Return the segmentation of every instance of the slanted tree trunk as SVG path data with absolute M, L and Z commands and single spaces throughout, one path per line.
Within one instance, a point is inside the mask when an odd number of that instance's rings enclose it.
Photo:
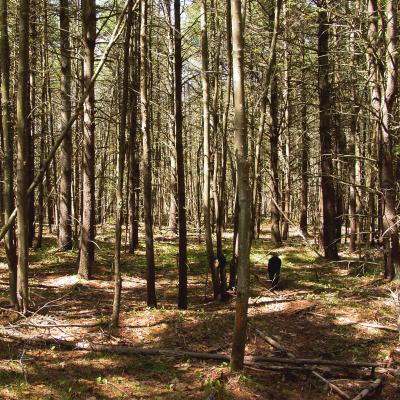
M 72 129 L 69 129 L 65 137 L 61 147 L 60 160 L 61 175 L 60 188 L 60 203 L 59 201 L 60 214 L 58 243 L 59 247 L 65 250 L 72 249 L 72 222 L 71 217 L 72 213 L 71 198 L 72 162 Z M 70 35 L 69 0 L 60 0 L 60 32 L 61 76 L 61 126 L 66 125 L 71 116 L 71 60 Z
M 220 286 L 218 274 L 214 266 L 214 258 L 211 227 L 210 196 L 210 114 L 209 110 L 210 96 L 208 70 L 209 66 L 208 59 L 208 45 L 207 22 L 207 0 L 201 0 L 200 6 L 201 44 L 201 70 L 202 92 L 203 133 L 203 213 L 207 255 L 209 269 L 211 274 L 213 289 L 214 299 L 218 299 Z
M 1 27 L 0 46 L 1 93 L 2 119 L 2 127 L 4 152 L 3 169 L 4 173 L 3 198 L 4 216 L 6 222 L 9 218 L 14 210 L 14 169 L 13 165 L 14 153 L 14 137 L 12 115 L 12 107 L 10 93 L 10 53 L 8 31 L 8 19 L 7 0 L 0 0 L 0 23 Z M 17 264 L 15 234 L 15 224 L 13 223 L 8 231 L 4 241 L 9 272 L 9 300 L 12 307 L 17 306 Z
M 151 151 L 151 141 L 148 96 L 148 83 L 147 74 L 148 64 L 147 19 L 148 5 L 146 0 L 141 0 L 140 51 L 141 51 L 140 58 L 141 62 L 140 67 L 140 89 L 141 111 L 141 127 L 143 143 L 142 168 L 143 172 L 144 213 L 146 244 L 147 278 L 147 306 L 156 308 L 157 304 L 155 286 L 155 268 L 154 253 L 153 230 L 152 197 L 152 174 Z
M 317 3 L 319 8 L 318 51 L 318 75 L 319 97 L 319 126 L 321 153 L 321 179 L 322 211 L 323 224 L 322 229 L 322 236 L 325 258 L 331 260 L 338 260 L 336 227 L 335 188 L 333 183 L 332 146 L 331 114 L 330 103 L 329 64 L 329 24 L 327 10 L 326 11 L 327 4 L 326 0 L 322 0 Z
M 28 312 L 28 266 L 29 244 L 29 200 L 27 195 L 28 183 L 28 166 L 27 162 L 29 155 L 29 47 L 29 24 L 30 0 L 20 0 L 19 11 L 19 44 L 18 67 L 17 102 L 17 121 L 16 121 L 18 140 L 17 165 L 17 198 L 18 246 L 18 268 L 17 279 L 18 305 L 20 310 L 25 314 Z
M 249 283 L 250 223 L 250 202 L 249 167 L 247 137 L 247 132 L 244 85 L 244 68 L 243 49 L 244 45 L 242 25 L 241 4 L 240 0 L 231 0 L 232 20 L 233 60 L 233 88 L 234 92 L 235 128 L 234 144 L 237 164 L 238 178 L 239 220 L 239 235 L 238 280 L 234 331 L 231 358 L 231 370 L 239 370 L 243 369 L 245 347 L 247 335 L 247 319 L 249 288 Z
M 132 12 L 133 0 L 129 0 L 123 54 L 122 96 L 120 107 L 120 121 L 118 141 L 117 175 L 116 196 L 115 229 L 114 273 L 114 293 L 113 308 L 111 322 L 113 326 L 118 326 L 120 310 L 122 285 L 121 270 L 121 248 L 122 226 L 124 213 L 123 194 L 124 169 L 125 155 L 125 137 L 127 114 L 129 82 L 129 53 L 132 22 Z
M 179 254 L 178 258 L 179 268 L 179 283 L 178 306 L 181 309 L 187 309 L 187 238 L 186 215 L 186 200 L 185 177 L 185 168 L 183 142 L 183 132 L 182 125 L 183 121 L 182 108 L 182 47 L 180 5 L 180 0 L 174 0 L 174 16 L 175 24 L 174 37 L 175 59 L 175 128 L 177 167 L 177 181 L 178 203 L 179 242 Z
M 78 274 L 85 279 L 90 279 L 93 271 L 94 255 L 95 225 L 95 144 L 94 88 L 92 85 L 89 94 L 84 103 L 84 127 L 83 134 L 84 138 L 83 155 L 82 210 L 81 240 L 80 247 L 79 267 Z M 82 3 L 82 20 L 84 52 L 84 62 L 83 73 L 84 91 L 90 87 L 91 78 L 94 72 L 94 53 L 96 34 L 96 4 L 95 0 L 84 0 Z

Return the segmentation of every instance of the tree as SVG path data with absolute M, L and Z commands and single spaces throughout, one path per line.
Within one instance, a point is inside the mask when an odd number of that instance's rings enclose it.
M 112 325 L 117 327 L 119 318 L 120 310 L 122 284 L 121 271 L 121 245 L 122 227 L 124 212 L 123 189 L 125 154 L 125 136 L 127 117 L 129 73 L 129 55 L 132 21 L 132 12 L 133 0 L 128 0 L 128 11 L 123 52 L 122 95 L 120 107 L 120 122 L 118 140 L 117 178 L 116 193 L 115 233 L 114 269 L 114 295 L 112 319 Z
M 331 112 L 329 74 L 329 25 L 326 0 L 322 0 L 318 2 L 319 9 L 318 14 L 319 18 L 318 33 L 318 71 L 319 103 L 319 126 L 321 157 L 321 181 L 322 209 L 323 219 L 322 234 L 325 257 L 330 260 L 334 260 L 338 259 L 336 228 L 335 188 L 333 182 L 332 147 Z
M 83 133 L 84 137 L 83 158 L 82 209 L 83 207 L 79 264 L 78 274 L 85 279 L 90 279 L 93 271 L 94 255 L 95 223 L 95 147 L 94 88 L 91 84 L 91 79 L 94 73 L 94 52 L 96 36 L 96 4 L 95 0 L 84 0 L 82 3 L 82 21 L 84 52 L 83 73 L 83 78 L 84 90 L 89 89 L 89 94 L 84 103 L 84 126 Z
M 209 70 L 208 53 L 207 12 L 207 0 L 201 0 L 200 7 L 201 47 L 201 71 L 202 93 L 202 106 L 203 128 L 203 209 L 204 226 L 208 266 L 211 274 L 214 298 L 218 299 L 220 285 L 219 282 L 219 277 L 214 266 L 214 258 L 211 227 L 210 196 L 210 95 L 208 71 Z
M 12 107 L 10 93 L 10 53 L 8 31 L 8 17 L 7 0 L 0 0 L 0 22 L 1 26 L 0 49 L 1 87 L 2 117 L 2 128 L 4 151 L 4 158 L 3 163 L 4 177 L 3 194 L 4 216 L 5 221 L 9 220 L 14 208 L 14 168 L 13 164 L 14 154 L 14 137 L 12 115 Z M 9 272 L 9 277 L 10 293 L 9 297 L 11 307 L 17 306 L 17 264 L 15 234 L 15 226 L 13 223 L 8 231 L 4 242 Z
M 393 170 L 392 118 L 393 106 L 397 96 L 398 63 L 397 50 L 397 13 L 398 5 L 396 0 L 387 0 L 385 12 L 386 20 L 386 74 L 381 71 L 380 79 L 382 83 L 380 86 L 384 89 L 381 99 L 381 117 L 379 120 L 379 141 L 380 159 L 379 166 L 380 182 L 383 204 L 383 230 L 382 235 L 386 257 L 385 268 L 385 277 L 391 279 L 400 278 L 400 260 L 399 231 L 397 223 L 396 196 L 396 187 Z M 371 8 L 375 6 L 371 4 Z M 386 75 L 386 83 L 384 81 Z
M 180 0 L 174 0 L 174 20 L 175 24 L 174 35 L 174 49 L 175 61 L 174 65 L 175 77 L 175 133 L 176 147 L 177 169 L 177 184 L 178 206 L 179 242 L 179 254 L 178 258 L 179 270 L 179 283 L 178 306 L 181 309 L 187 309 L 187 238 L 186 215 L 186 207 L 185 170 L 183 140 L 183 129 L 182 100 L 182 49 L 181 26 L 181 13 Z
M 140 46 L 140 91 L 141 113 L 141 127 L 143 143 L 142 168 L 143 172 L 144 213 L 147 269 L 147 306 L 156 308 L 157 304 L 155 286 L 155 270 L 154 251 L 153 228 L 152 199 L 152 174 L 151 151 L 151 142 L 148 97 L 148 80 L 147 76 L 148 62 L 148 52 L 147 19 L 148 7 L 147 0 L 141 0 Z
M 280 226 L 280 213 L 279 206 L 281 197 L 279 187 L 279 158 L 278 147 L 280 130 L 278 116 L 279 104 L 278 89 L 277 76 L 274 74 L 271 81 L 271 89 L 270 112 L 271 117 L 270 150 L 270 163 L 272 175 L 273 185 L 272 195 L 273 197 L 271 204 L 271 238 L 276 247 L 282 245 L 282 240 Z
M 20 310 L 25 314 L 27 313 L 29 297 L 28 290 L 28 267 L 29 245 L 29 215 L 28 217 L 29 203 L 27 194 L 28 182 L 29 135 L 29 24 L 30 0 L 21 0 L 19 8 L 19 44 L 18 67 L 17 108 L 16 120 L 18 140 L 17 165 L 17 185 L 18 233 L 17 237 L 18 241 L 18 268 L 17 277 L 18 305 Z
M 231 370 L 241 370 L 243 366 L 247 327 L 247 317 L 249 289 L 249 280 L 250 226 L 250 200 L 249 167 L 247 137 L 247 131 L 244 83 L 244 68 L 243 49 L 244 45 L 243 34 L 243 26 L 240 0 L 231 0 L 232 22 L 233 64 L 233 81 L 234 103 L 235 118 L 234 123 L 235 129 L 234 146 L 236 157 L 238 181 L 239 219 L 239 237 L 238 280 L 234 332 L 231 357 Z
M 62 144 L 60 158 L 61 177 L 60 186 L 60 215 L 58 243 L 60 248 L 67 250 L 72 249 L 72 228 L 71 217 L 72 213 L 71 198 L 72 162 L 72 130 L 69 129 Z M 71 60 L 70 35 L 69 0 L 60 0 L 60 15 L 59 13 L 60 24 L 61 80 L 61 97 L 62 101 L 61 120 L 62 126 L 66 125 L 71 116 Z

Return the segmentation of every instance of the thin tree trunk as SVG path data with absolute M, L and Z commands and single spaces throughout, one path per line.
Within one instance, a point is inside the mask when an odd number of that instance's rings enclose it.
M 58 244 L 61 249 L 68 250 L 72 248 L 72 225 L 71 217 L 72 213 L 71 198 L 72 162 L 72 129 L 69 129 L 65 137 L 61 147 L 60 160 L 61 175 L 60 188 L 60 204 L 59 202 L 60 214 Z M 62 103 L 61 116 L 61 125 L 66 125 L 71 116 L 71 62 L 70 35 L 69 0 L 60 0 L 60 28 L 61 32 L 60 39 L 61 67 L 61 99 Z
M 19 45 L 18 68 L 17 107 L 17 127 L 18 141 L 17 164 L 17 194 L 18 226 L 18 268 L 17 281 L 19 309 L 25 314 L 28 312 L 28 267 L 29 245 L 29 197 L 27 196 L 28 182 L 28 166 L 26 162 L 29 156 L 29 49 L 29 24 L 30 0 L 20 0 L 19 13 Z
M 309 204 L 308 200 L 309 180 L 308 174 L 309 156 L 309 148 L 310 142 L 308 132 L 308 122 L 307 117 L 308 113 L 306 95 L 306 79 L 304 65 L 305 58 L 303 49 L 302 59 L 303 63 L 302 74 L 301 95 L 303 102 L 301 109 L 301 126 L 302 130 L 301 149 L 301 200 L 300 223 L 300 229 L 303 235 L 307 238 L 308 236 L 308 208 Z
M 152 177 L 151 154 L 151 142 L 148 95 L 148 81 L 147 74 L 148 64 L 147 19 L 148 5 L 146 0 L 141 0 L 141 19 L 140 42 L 141 58 L 140 73 L 141 122 L 141 127 L 143 142 L 143 147 L 142 164 L 144 188 L 144 212 L 146 244 L 147 276 L 147 306 L 156 308 L 157 304 L 155 286 L 155 268 L 154 253 L 153 230 L 152 197 Z
M 45 14 L 44 21 L 44 31 L 41 50 L 41 64 L 42 78 L 40 114 L 40 166 L 43 164 L 45 155 L 46 117 L 46 104 L 47 82 L 47 74 L 45 68 L 45 48 L 47 33 L 47 5 L 43 4 L 45 8 L 44 13 Z M 37 218 L 38 226 L 36 244 L 36 248 L 41 248 L 42 246 L 43 233 L 44 215 L 44 183 L 42 179 L 38 186 L 38 203 Z
M 279 132 L 278 119 L 278 99 L 277 78 L 275 74 L 272 78 L 271 87 L 271 99 L 270 106 L 271 122 L 270 145 L 270 160 L 273 183 L 273 191 L 272 195 L 275 201 L 271 201 L 271 238 L 275 246 L 280 246 L 282 242 L 280 227 L 280 212 L 277 206 L 280 202 L 279 180 L 278 151 Z
M 84 103 L 84 127 L 83 166 L 83 182 L 82 186 L 83 198 L 82 202 L 83 214 L 82 218 L 79 266 L 78 274 L 85 279 L 90 279 L 93 271 L 94 255 L 95 224 L 95 144 L 94 87 L 91 87 L 89 94 Z M 94 53 L 96 34 L 96 0 L 84 0 L 82 3 L 82 17 L 84 53 L 84 67 L 83 71 L 84 85 L 84 90 L 88 89 L 94 72 Z
M 214 258 L 211 227 L 210 198 L 210 114 L 209 110 L 210 96 L 208 72 L 209 65 L 208 60 L 208 46 L 207 23 L 207 0 L 201 0 L 200 6 L 201 42 L 201 63 L 202 98 L 203 116 L 203 208 L 204 226 L 208 264 L 211 274 L 213 289 L 214 299 L 218 299 L 220 286 L 219 281 L 219 277 L 214 265 Z
M 235 320 L 231 358 L 231 370 L 239 370 L 243 369 L 245 347 L 247 335 L 247 319 L 249 288 L 249 280 L 250 226 L 250 202 L 249 165 L 248 155 L 247 136 L 244 83 L 244 67 L 243 50 L 244 44 L 242 27 L 241 4 L 240 0 L 231 0 L 232 20 L 233 60 L 233 81 L 234 97 L 235 119 L 235 129 L 234 144 L 236 155 L 238 175 L 239 222 L 239 246 L 238 269 L 238 282 L 235 315 Z
M 381 191 L 383 195 L 383 202 L 384 206 L 383 217 L 383 237 L 386 256 L 386 266 L 385 275 L 390 279 L 400 279 L 400 260 L 399 231 L 397 223 L 396 200 L 396 183 L 394 179 L 393 166 L 393 148 L 392 115 L 393 105 L 396 99 L 397 95 L 398 61 L 397 63 L 397 12 L 398 2 L 395 0 L 387 0 L 386 3 L 386 55 L 386 82 L 381 108 L 382 111 L 380 148 L 381 166 L 380 174 L 381 178 Z
M 174 37 L 175 59 L 175 130 L 176 146 L 177 168 L 178 213 L 179 231 L 179 254 L 178 258 L 179 266 L 179 283 L 178 306 L 181 309 L 187 309 L 187 238 L 186 215 L 186 199 L 184 154 L 182 125 L 183 121 L 182 108 L 182 47 L 180 7 L 180 0 L 174 0 L 174 5 L 175 33 Z
M 140 80 L 139 57 L 138 53 L 140 36 L 140 30 L 135 27 L 132 48 L 131 65 L 131 81 L 132 89 L 130 92 L 130 123 L 129 146 L 129 223 L 130 227 L 129 248 L 129 253 L 134 253 L 139 243 L 139 221 L 140 181 L 139 177 L 140 171 L 138 159 L 139 150 L 138 135 L 138 127 L 137 112 L 139 85 Z M 139 21 L 138 20 L 135 12 L 135 22 Z M 135 23 L 136 27 L 139 24 Z
M 33 181 L 35 172 L 35 149 L 36 127 L 36 80 L 37 58 L 37 17 L 38 7 L 37 0 L 30 0 L 30 25 L 29 29 L 30 37 L 29 77 L 28 86 L 29 84 L 28 111 L 28 131 L 29 133 L 28 138 L 29 144 L 27 176 L 27 185 L 30 186 Z M 35 203 L 35 193 L 33 192 L 29 196 L 29 208 L 28 215 L 29 223 L 28 227 L 29 243 L 29 247 L 32 247 L 35 236 L 35 216 L 36 212 Z
M 226 42 L 227 54 L 227 72 L 226 85 L 225 100 L 222 123 L 222 140 L 221 163 L 221 172 L 218 187 L 219 185 L 219 197 L 218 201 L 219 205 L 219 210 L 218 217 L 216 221 L 216 238 L 217 256 L 221 257 L 223 253 L 222 242 L 222 237 L 224 226 L 224 217 L 226 206 L 225 196 L 226 180 L 228 142 L 227 137 L 228 124 L 230 103 L 231 103 L 232 81 L 232 40 L 231 13 L 230 0 L 226 0 L 226 30 L 227 38 Z
M 12 107 L 10 93 L 10 53 L 8 33 L 8 19 L 7 0 L 0 0 L 0 22 L 1 26 L 0 49 L 1 87 L 2 127 L 4 155 L 3 166 L 4 172 L 3 201 L 5 221 L 9 220 L 14 208 L 14 169 L 13 165 L 14 153 L 14 136 L 12 116 Z M 7 260 L 9 271 L 9 300 L 12 307 L 17 306 L 17 261 L 15 237 L 15 225 L 13 222 L 4 240 Z
M 335 188 L 333 183 L 332 146 L 332 140 L 330 98 L 329 71 L 329 26 L 326 0 L 322 0 L 318 2 L 319 12 L 318 49 L 318 73 L 319 95 L 319 108 L 320 112 L 319 125 L 321 152 L 321 174 L 322 202 L 322 214 L 323 219 L 322 234 L 325 258 L 332 260 L 338 260 L 336 227 L 335 192 Z
M 276 57 L 276 47 L 280 21 L 280 15 L 282 4 L 282 0 L 276 0 L 273 18 L 273 30 L 270 47 L 270 52 L 265 73 L 263 84 L 263 92 L 261 100 L 259 125 L 258 130 L 258 138 L 255 151 L 254 170 L 254 176 L 252 200 L 252 227 L 254 232 L 251 237 L 255 236 L 256 224 L 256 213 L 258 189 L 261 185 L 261 151 L 265 127 L 265 123 L 267 114 L 268 96 L 272 74 L 275 67 Z
M 120 107 L 120 121 L 118 141 L 117 176 L 116 196 L 115 235 L 114 270 L 114 293 L 113 308 L 111 322 L 113 326 L 118 326 L 120 312 L 122 284 L 121 271 L 121 247 L 122 227 L 124 211 L 123 198 L 124 165 L 125 161 L 125 137 L 128 101 L 129 69 L 129 53 L 132 22 L 132 12 L 133 0 L 129 0 L 123 54 L 122 97 Z

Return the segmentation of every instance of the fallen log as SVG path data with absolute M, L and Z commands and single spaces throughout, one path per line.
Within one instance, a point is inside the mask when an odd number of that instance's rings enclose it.
M 251 323 L 249 321 L 249 324 L 255 331 L 258 335 L 273 347 L 279 350 L 285 354 L 292 359 L 296 359 L 295 355 L 274 339 L 265 334 L 257 328 Z M 317 377 L 320 380 L 327 384 L 329 387 L 343 398 L 347 400 L 351 400 L 351 398 L 348 394 L 332 383 L 315 370 L 312 370 L 311 372 L 313 376 Z
M 50 337 L 42 337 L 38 336 L 34 337 L 18 332 L 10 332 L 3 329 L 0 332 L 1 337 L 9 338 L 15 340 L 20 340 L 33 345 L 53 345 L 61 347 L 68 350 L 77 350 L 103 352 L 110 352 L 119 354 L 134 355 L 165 355 L 167 356 L 195 358 L 207 360 L 231 361 L 228 355 L 208 353 L 162 349 L 146 349 L 125 345 L 98 344 L 87 341 L 74 341 Z
M 275 357 L 270 357 L 258 356 L 253 358 L 254 361 L 266 362 L 285 363 L 289 364 L 312 365 L 335 366 L 339 367 L 360 368 L 374 368 L 383 367 L 387 364 L 383 363 L 363 362 L 342 361 L 338 360 L 310 359 L 307 359 Z
M 374 392 L 379 388 L 382 386 L 384 380 L 384 376 L 382 375 L 373 382 L 366 388 L 361 391 L 357 396 L 352 399 L 353 400 L 360 400 L 364 399 Z
M 225 361 L 230 363 L 230 356 L 222 354 L 164 349 L 146 349 L 124 345 L 97 344 L 86 341 L 79 342 L 51 337 L 34 337 L 15 331 L 10 333 L 8 330 L 0 329 L 0 336 L 16 340 L 23 341 L 32 345 L 37 345 L 41 346 L 48 345 L 55 345 L 67 350 L 77 350 L 114 353 L 128 355 L 160 355 L 184 358 L 193 358 L 207 360 Z M 299 366 L 295 366 L 269 365 L 263 364 L 254 357 L 250 356 L 245 357 L 245 366 L 260 370 L 287 371 L 308 372 L 312 371 L 313 367 Z

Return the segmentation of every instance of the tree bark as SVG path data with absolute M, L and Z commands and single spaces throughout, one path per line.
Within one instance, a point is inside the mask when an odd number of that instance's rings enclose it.
M 231 370 L 243 370 L 245 347 L 247 335 L 247 319 L 249 288 L 249 283 L 250 223 L 250 200 L 249 167 L 247 137 L 247 131 L 244 84 L 244 63 L 243 50 L 244 46 L 242 22 L 241 4 L 241 0 L 231 0 L 232 20 L 233 58 L 233 80 L 234 100 L 235 118 L 234 123 L 235 129 L 234 144 L 236 157 L 238 177 L 239 221 L 239 237 L 238 280 L 234 331 L 231 358 Z
M 17 192 L 18 226 L 18 271 L 17 275 L 18 301 L 19 309 L 25 314 L 27 313 L 29 297 L 28 290 L 28 267 L 29 245 L 29 197 L 27 196 L 28 180 L 28 166 L 27 162 L 29 155 L 29 48 L 29 24 L 30 0 L 20 0 L 19 13 L 19 45 L 18 68 L 17 105 L 17 127 L 18 141 L 17 164 Z
M 301 95 L 303 102 L 301 109 L 301 129 L 302 133 L 301 146 L 301 200 L 300 223 L 300 229 L 303 235 L 308 239 L 308 208 L 309 204 L 308 200 L 309 182 L 308 170 L 309 160 L 309 151 L 310 141 L 308 133 L 308 122 L 307 117 L 308 113 L 307 102 L 306 98 L 307 94 L 305 85 L 306 81 L 305 68 L 304 61 L 305 63 L 304 50 L 302 50 L 302 59 L 303 63 L 302 74 Z
M 147 73 L 148 65 L 147 18 L 148 7 L 147 0 L 141 0 L 141 18 L 140 41 L 140 57 L 141 61 L 140 68 L 140 88 L 141 110 L 141 127 L 143 143 L 142 168 L 143 172 L 144 211 L 146 246 L 147 276 L 147 306 L 156 308 L 157 304 L 155 286 L 155 268 L 154 253 L 153 230 L 152 197 L 152 174 L 151 151 L 151 141 L 148 96 L 148 77 Z
M 280 227 L 280 212 L 277 206 L 280 202 L 279 178 L 278 153 L 279 132 L 278 117 L 278 100 L 277 77 L 274 75 L 271 82 L 271 97 L 270 106 L 271 122 L 270 145 L 270 161 L 273 184 L 273 193 L 271 194 L 275 200 L 271 202 L 271 238 L 275 246 L 279 246 L 282 245 L 282 241 Z
M 131 82 L 132 88 L 130 91 L 130 122 L 129 145 L 129 208 L 129 223 L 130 227 L 129 248 L 129 253 L 134 253 L 139 243 L 139 221 L 140 181 L 139 155 L 138 129 L 138 99 L 140 76 L 140 69 L 139 65 L 140 61 L 139 49 L 140 33 L 140 29 L 135 28 L 139 19 L 136 12 L 134 18 L 134 32 L 131 49 Z
M 3 165 L 4 175 L 3 195 L 4 217 L 5 221 L 9 220 L 14 208 L 14 168 L 13 164 L 14 154 L 14 136 L 12 116 L 12 106 L 10 94 L 10 53 L 8 31 L 8 17 L 7 0 L 0 0 L 0 23 L 1 27 L 0 48 L 1 89 L 2 123 L 2 127 L 4 155 Z M 17 306 L 17 260 L 15 236 L 15 224 L 13 223 L 8 231 L 4 241 L 9 272 L 9 300 L 12 307 Z
M 209 110 L 210 94 L 208 72 L 209 67 L 208 58 L 208 43 L 207 20 L 207 0 L 201 0 L 200 6 L 201 44 L 201 70 L 202 92 L 203 133 L 203 213 L 208 265 L 211 274 L 213 289 L 214 299 L 218 299 L 220 286 L 219 281 L 219 277 L 214 265 L 214 258 L 211 227 L 210 196 L 210 114 Z
M 326 0 L 322 0 L 317 3 L 319 8 L 318 49 L 318 76 L 319 98 L 319 109 L 320 113 L 319 126 L 321 153 L 321 183 L 323 223 L 322 230 L 322 235 L 325 258 L 331 260 L 338 260 L 336 227 L 335 188 L 333 183 L 332 146 L 331 112 L 329 74 L 329 24 L 327 10 L 326 11 L 327 4 Z
M 58 244 L 61 249 L 68 250 L 72 249 L 72 222 L 71 217 L 72 213 L 71 198 L 72 162 L 72 129 L 69 129 L 65 137 L 61 147 L 60 160 L 61 175 L 60 188 L 60 203 L 59 201 L 60 214 Z M 69 0 L 60 0 L 60 32 L 61 76 L 61 102 L 62 106 L 61 113 L 61 123 L 63 126 L 67 123 L 71 116 L 71 62 L 70 35 Z
M 178 306 L 181 309 L 187 309 L 187 238 L 186 215 L 186 200 L 185 177 L 184 149 L 183 146 L 183 134 L 182 95 L 182 48 L 181 25 L 181 17 L 180 0 L 174 0 L 174 11 L 175 27 L 174 34 L 175 62 L 175 132 L 176 146 L 177 168 L 178 213 L 179 233 L 179 254 L 178 258 L 179 268 L 179 283 Z
M 396 183 L 394 179 L 393 164 L 393 145 L 392 118 L 393 105 L 397 97 L 398 62 L 397 61 L 397 16 L 398 2 L 395 0 L 386 0 L 386 79 L 384 91 L 382 98 L 381 111 L 382 109 L 380 148 L 380 174 L 381 190 L 383 197 L 383 203 L 384 207 L 383 216 L 383 237 L 386 256 L 386 277 L 390 279 L 400 279 L 400 260 L 399 231 L 397 223 L 396 200 Z
M 95 225 L 95 120 L 94 109 L 95 105 L 94 90 L 93 85 L 89 90 L 89 94 L 84 103 L 84 134 L 83 157 L 83 178 L 82 189 L 83 193 L 82 206 L 83 210 L 81 232 L 81 236 L 79 266 L 78 274 L 85 279 L 90 279 L 93 271 L 94 255 Z M 94 53 L 96 34 L 96 0 L 83 0 L 82 5 L 82 20 L 84 52 L 84 66 L 83 70 L 84 90 L 89 89 L 91 81 L 94 71 Z

